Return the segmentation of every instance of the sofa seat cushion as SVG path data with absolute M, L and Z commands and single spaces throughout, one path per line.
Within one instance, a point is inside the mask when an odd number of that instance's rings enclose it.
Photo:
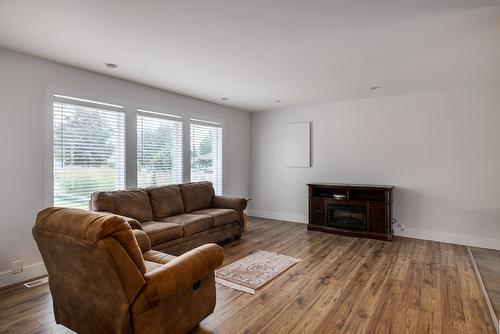
M 227 209 L 212 208 L 208 209 L 198 210 L 191 213 L 194 214 L 199 214 L 211 216 L 213 219 L 214 227 L 217 227 L 232 223 L 233 222 L 238 221 L 238 215 L 236 211 L 232 209 Z
M 163 222 L 153 221 L 150 221 L 142 223 L 143 231 L 147 234 L 150 239 L 151 244 L 154 245 L 173 240 L 178 239 L 183 237 L 183 231 L 182 227 L 178 224 Z
M 202 181 L 204 182 L 196 182 L 181 184 L 179 186 L 181 193 L 184 206 L 184 211 L 188 213 L 194 211 L 209 208 L 211 207 L 213 198 L 215 194 L 214 189 L 211 182 Z
M 184 232 L 184 237 L 188 236 L 207 230 L 211 229 L 213 226 L 213 218 L 207 215 L 195 214 L 181 214 L 179 215 L 173 216 L 161 219 L 161 222 L 169 223 L 181 226 Z
M 152 211 L 155 220 L 184 213 L 184 207 L 182 198 L 180 190 L 178 185 L 171 185 L 173 186 L 158 187 L 145 189 L 148 191 L 151 202 Z

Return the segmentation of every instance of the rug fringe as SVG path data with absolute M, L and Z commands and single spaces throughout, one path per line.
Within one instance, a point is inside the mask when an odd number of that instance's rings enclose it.
M 231 288 L 244 292 L 252 294 L 255 294 L 255 290 L 236 283 L 232 282 L 222 279 L 216 277 L 215 279 L 216 283 L 218 283 L 227 287 Z

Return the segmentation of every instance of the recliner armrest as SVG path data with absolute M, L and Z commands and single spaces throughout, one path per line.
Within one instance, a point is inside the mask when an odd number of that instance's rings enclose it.
M 222 264 L 224 257 L 223 251 L 221 247 L 215 244 L 206 244 L 183 254 L 175 259 L 145 274 L 146 283 L 143 292 L 149 304 L 154 306 L 173 296 L 179 292 L 192 287 L 194 283 L 198 282 Z
M 116 214 L 111 212 L 103 211 L 96 211 L 94 212 L 102 213 L 106 214 L 113 215 L 123 218 L 126 222 L 128 222 L 132 229 L 143 230 L 142 225 L 135 219 L 128 217 Z
M 213 197 L 212 205 L 214 208 L 233 209 L 235 210 L 241 215 L 245 209 L 247 205 L 247 200 L 243 198 L 239 198 L 222 196 L 217 196 L 217 195 Z
M 150 240 L 146 233 L 141 230 L 136 229 L 132 230 L 132 231 L 136 239 L 140 249 L 141 249 L 141 253 L 144 253 L 150 250 L 151 250 L 151 245 Z

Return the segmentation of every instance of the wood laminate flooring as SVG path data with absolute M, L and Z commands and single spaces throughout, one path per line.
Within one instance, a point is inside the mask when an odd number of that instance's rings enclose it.
M 392 242 L 348 237 L 306 230 L 306 225 L 265 219 L 250 218 L 249 230 L 241 239 L 224 245 L 225 257 L 224 266 L 258 250 L 272 251 L 299 258 L 303 261 L 294 266 L 252 295 L 217 285 L 217 305 L 214 313 L 200 323 L 197 333 L 414 333 L 496 333 L 471 263 L 465 246 L 398 237 Z M 13 287 L 0 291 L 0 333 L 71 333 L 67 329 L 54 323 L 50 294 L 47 284 L 29 289 L 22 286 Z
M 500 326 L 500 251 L 473 247 L 469 247 L 473 256 L 482 279 L 485 289 L 490 301 L 497 320 Z

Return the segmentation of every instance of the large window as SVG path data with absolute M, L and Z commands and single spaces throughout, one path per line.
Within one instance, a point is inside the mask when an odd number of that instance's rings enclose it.
M 219 123 L 204 121 L 195 119 L 191 119 L 190 129 L 191 161 L 191 181 L 211 181 L 214 186 L 216 194 L 222 194 L 223 190 L 222 175 L 222 167 L 223 163 L 222 158 L 222 128 Z
M 123 107 L 115 105 L 80 99 L 62 96 L 54 94 L 53 114 L 53 201 L 55 206 L 59 206 L 79 208 L 88 208 L 91 193 L 95 191 L 121 189 L 125 187 L 124 118 Z
M 223 129 L 220 123 L 192 118 L 188 118 L 140 109 L 127 110 L 133 122 L 135 116 L 137 126 L 126 133 L 125 124 L 126 110 L 124 106 L 73 97 L 54 94 L 52 108 L 53 161 L 52 178 L 53 194 L 52 201 L 54 206 L 88 209 L 91 193 L 97 191 L 110 191 L 124 189 L 128 186 L 141 188 L 177 184 L 186 181 L 212 181 L 216 193 L 220 196 L 223 192 Z M 126 159 L 125 146 L 126 138 L 129 143 L 137 142 L 137 159 L 133 153 Z M 126 180 L 126 168 L 131 173 L 136 172 L 137 178 Z
M 138 110 L 137 121 L 137 154 L 138 162 L 137 166 L 138 180 L 138 187 L 143 187 L 158 186 L 170 184 L 182 183 L 183 179 L 182 169 L 182 148 L 183 144 L 182 135 L 182 122 L 181 118 L 177 116 L 161 114 L 154 112 L 143 110 Z

